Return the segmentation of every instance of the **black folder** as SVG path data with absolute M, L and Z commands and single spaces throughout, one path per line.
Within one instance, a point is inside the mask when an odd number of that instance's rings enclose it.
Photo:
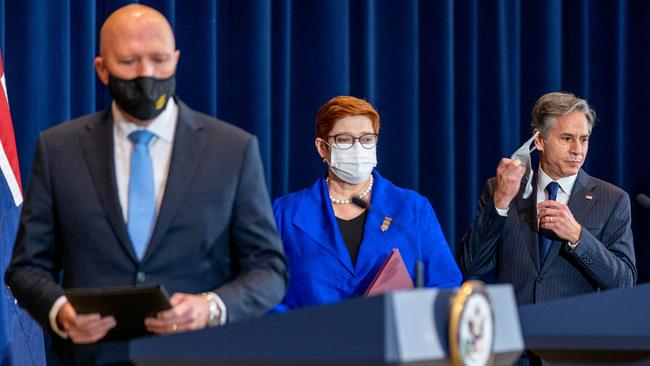
M 148 286 L 103 288 L 71 289 L 65 290 L 65 295 L 78 314 L 99 313 L 103 316 L 112 315 L 116 320 L 116 327 L 110 330 L 103 340 L 111 341 L 128 339 L 149 334 L 144 325 L 145 317 L 155 316 L 159 312 L 171 308 L 168 294 L 163 285 L 150 285 Z

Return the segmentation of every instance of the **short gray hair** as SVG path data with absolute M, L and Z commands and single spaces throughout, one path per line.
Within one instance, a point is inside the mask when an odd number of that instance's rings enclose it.
M 574 94 L 566 92 L 552 92 L 543 95 L 536 101 L 531 114 L 531 125 L 533 132 L 537 130 L 544 136 L 544 140 L 547 140 L 551 129 L 555 127 L 558 118 L 575 111 L 582 112 L 587 119 L 589 132 L 590 134 L 595 124 L 596 116 L 595 110 L 589 105 L 585 99 L 578 98 Z

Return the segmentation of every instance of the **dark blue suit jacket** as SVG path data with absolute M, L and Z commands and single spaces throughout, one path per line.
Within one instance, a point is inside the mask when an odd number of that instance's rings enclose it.
M 583 228 L 581 240 L 573 252 L 565 241 L 554 240 L 541 268 L 538 251 L 538 231 L 535 193 L 525 200 L 519 193 L 510 206 L 508 217 L 499 216 L 495 209 L 492 196 L 495 183 L 495 178 L 489 179 L 479 202 L 479 212 L 462 241 L 459 256 L 459 264 L 466 275 L 480 275 L 491 270 L 496 269 L 496 281 L 500 283 L 511 283 L 514 287 L 518 304 L 529 304 L 607 289 L 633 286 L 636 278 L 636 272 L 632 233 L 629 195 L 616 186 L 590 176 L 581 170 L 578 175 L 568 202 L 569 208 L 576 220 Z M 533 186 L 537 186 L 535 174 Z
M 432 207 L 426 199 L 415 192 L 397 187 L 374 171 L 374 184 L 356 265 L 352 264 L 349 252 L 344 243 L 330 201 L 325 178 L 320 178 L 313 186 L 277 199 L 273 205 L 275 217 L 292 273 L 288 291 L 282 303 L 276 307 L 274 311 L 282 311 L 320 304 L 336 302 L 354 296 L 363 295 L 384 261 L 395 247 L 399 249 L 408 270 L 414 280 L 416 259 L 424 262 L 424 283 L 430 287 L 455 287 L 461 283 L 461 274 L 454 260 Z M 380 230 L 385 217 L 392 217 L 391 222 L 386 231 Z
M 168 177 L 164 196 L 149 245 L 141 263 L 134 255 L 118 199 L 114 170 L 113 125 L 110 110 L 82 117 L 47 130 L 39 137 L 32 175 L 22 214 L 14 255 L 6 279 L 22 306 L 47 329 L 49 325 L 48 314 L 55 300 L 63 294 L 63 288 L 109 287 L 153 283 L 163 283 L 169 292 L 197 293 L 214 290 L 225 303 L 229 322 L 260 315 L 280 301 L 286 290 L 287 270 L 281 242 L 277 233 L 267 192 L 256 138 L 240 129 L 192 110 L 178 100 L 179 113 Z

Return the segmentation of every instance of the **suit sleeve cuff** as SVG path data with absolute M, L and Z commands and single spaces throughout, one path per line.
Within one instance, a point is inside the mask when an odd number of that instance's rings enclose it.
M 49 313 L 49 321 L 51 329 L 58 335 L 63 339 L 67 339 L 68 337 L 67 333 L 60 329 L 56 320 L 58 312 L 65 303 L 68 302 L 67 298 L 64 296 L 60 296 L 54 303 Z
M 495 205 L 495 209 L 499 216 L 506 217 L 508 216 L 509 208 L 503 209 L 497 208 Z
M 573 243 L 567 241 L 567 245 L 569 247 L 567 248 L 569 252 L 573 252 L 578 245 L 581 241 L 582 240 L 578 240 L 575 244 L 571 244 Z
M 226 323 L 227 319 L 227 309 L 225 304 L 221 298 L 215 293 L 213 292 L 209 292 L 214 295 L 214 299 L 217 307 L 219 311 L 219 320 L 218 325 L 223 325 Z

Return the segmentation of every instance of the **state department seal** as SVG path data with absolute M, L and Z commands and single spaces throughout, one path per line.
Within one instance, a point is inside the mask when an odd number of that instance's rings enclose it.
M 464 283 L 457 291 L 451 301 L 451 308 L 449 328 L 449 338 L 450 358 L 453 366 L 477 366 L 492 365 L 493 359 L 494 327 L 494 317 L 490 300 L 485 284 L 480 281 L 471 280 Z

